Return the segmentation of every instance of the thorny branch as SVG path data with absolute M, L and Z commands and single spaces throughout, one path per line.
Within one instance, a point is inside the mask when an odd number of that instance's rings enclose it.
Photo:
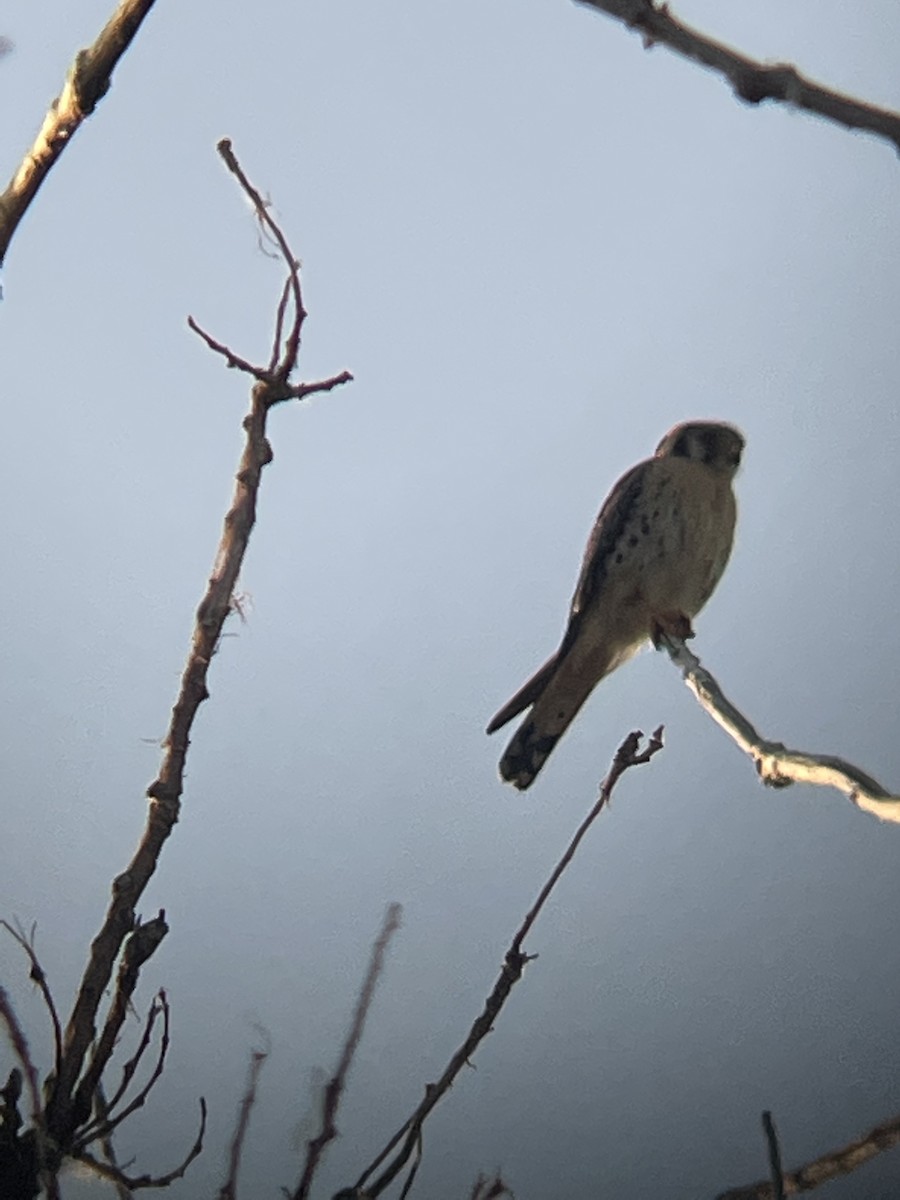
M 326 1146 L 339 1135 L 335 1123 L 349 1070 L 359 1044 L 390 942 L 400 926 L 402 911 L 401 904 L 393 903 L 388 906 L 381 929 L 373 945 L 368 968 L 357 999 L 349 1031 L 343 1045 L 337 1069 L 325 1088 L 323 1094 L 320 1132 L 308 1142 L 306 1158 L 299 1183 L 290 1200 L 306 1200 Z
M 813 1190 L 835 1179 L 853 1172 L 875 1156 L 900 1145 L 900 1115 L 873 1128 L 864 1137 L 837 1150 L 826 1154 L 782 1176 L 783 1196 L 788 1197 Z M 715 1200 L 776 1200 L 777 1195 L 772 1180 L 768 1179 L 722 1192 Z
M 98 1082 L 112 1051 L 120 998 L 125 999 L 125 977 L 121 975 L 112 1010 L 86 1076 L 79 1085 L 88 1051 L 95 1039 L 98 1010 L 126 938 L 132 935 L 135 947 L 152 952 L 164 932 L 162 917 L 141 927 L 135 908 L 156 867 L 162 848 L 178 820 L 190 734 L 199 706 L 208 696 L 207 675 L 232 606 L 236 585 L 255 520 L 262 470 L 274 457 L 266 435 L 268 412 L 275 404 L 332 388 L 352 378 L 347 371 L 321 383 L 290 383 L 297 361 L 304 318 L 298 263 L 258 192 L 248 183 L 226 139 L 218 145 L 220 154 L 253 203 L 257 216 L 280 248 L 289 279 L 293 307 L 284 348 L 273 371 L 253 368 L 243 359 L 229 353 L 237 366 L 253 375 L 250 410 L 244 419 L 245 443 L 208 586 L 198 608 L 189 653 L 164 743 L 159 775 L 147 790 L 149 809 L 144 833 L 127 869 L 113 881 L 112 896 L 103 925 L 94 940 L 64 1036 L 60 1066 L 51 1083 L 46 1112 L 48 1131 L 63 1150 L 71 1145 L 79 1125 L 91 1114 L 89 1084 Z M 137 971 L 145 958 L 138 953 L 130 960 L 126 949 L 122 964 Z M 129 1187 L 150 1186 L 142 1182 L 121 1180 Z M 277 322 L 279 335 L 285 320 L 281 312 Z M 107 1170 L 104 1164 L 93 1164 L 96 1170 Z
M 524 953 L 522 945 L 559 879 L 589 829 L 603 808 L 607 806 L 616 783 L 629 768 L 648 762 L 663 747 L 661 727 L 654 732 L 644 751 L 638 750 L 642 734 L 638 731 L 630 733 L 618 749 L 610 769 L 601 784 L 597 801 L 574 835 L 569 845 L 526 915 L 507 952 L 499 975 L 481 1013 L 474 1021 L 465 1040 L 453 1055 L 438 1082 L 427 1085 L 423 1100 L 375 1159 L 364 1171 L 353 1187 L 339 1195 L 350 1197 L 377 1197 L 388 1187 L 420 1146 L 423 1124 L 432 1110 L 446 1093 L 479 1044 L 490 1032 L 513 987 L 521 978 L 525 965 L 535 956 Z M 394 1156 L 378 1177 L 367 1185 L 367 1181 L 393 1153 Z
M 808 112 L 847 128 L 863 130 L 884 138 L 900 150 L 900 113 L 832 90 L 804 76 L 791 64 L 768 64 L 751 58 L 705 35 L 673 16 L 668 5 L 657 0 L 575 0 L 617 20 L 641 34 L 647 49 L 658 43 L 663 44 L 676 53 L 720 74 L 729 81 L 737 97 L 750 104 L 771 100 Z
M 847 795 L 856 806 L 884 820 L 900 823 L 900 796 L 893 795 L 863 771 L 835 756 L 809 753 L 786 748 L 782 743 L 765 740 L 744 715 L 727 699 L 716 681 L 682 640 L 664 636 L 660 640 L 675 665 L 681 670 L 683 679 L 701 705 L 754 761 L 760 778 L 766 786 L 781 787 L 797 782 L 833 787 Z
M 119 6 L 91 47 L 79 51 L 69 71 L 61 94 L 53 101 L 36 138 L 0 199 L 0 265 L 4 260 L 11 240 L 25 212 L 52 168 L 86 117 L 90 116 L 110 88 L 112 73 L 134 38 L 142 22 L 153 6 L 154 0 L 121 0 Z

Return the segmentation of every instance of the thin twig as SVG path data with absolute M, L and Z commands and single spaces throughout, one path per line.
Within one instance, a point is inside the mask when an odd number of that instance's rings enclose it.
M 103 1124 L 99 1124 L 96 1119 L 92 1120 L 87 1127 L 79 1128 L 77 1138 L 72 1151 L 77 1154 L 98 1138 L 107 1137 L 126 1119 L 145 1104 L 150 1092 L 163 1073 L 170 1042 L 170 1011 L 165 992 L 160 990 L 158 998 L 163 1017 L 163 1024 L 156 1064 L 148 1080 L 131 1101 L 118 1113 L 111 1117 Z M 120 1099 L 127 1084 L 124 1080 L 116 1094 L 115 1101 Z M 136 1067 L 138 1055 L 132 1061 Z M 93 1087 L 95 1093 L 99 1083 Z M 111 1110 L 114 1102 L 107 1107 Z
M 199 336 L 211 350 L 225 358 L 227 366 L 232 369 L 238 369 L 257 378 L 268 376 L 266 369 L 255 366 L 247 360 L 236 354 L 228 347 L 214 338 L 196 322 L 193 317 L 189 315 L 187 321 L 189 328 Z
M 223 137 L 217 145 L 217 150 L 228 168 L 235 176 L 253 205 L 260 226 L 269 231 L 276 241 L 288 270 L 288 280 L 294 308 L 294 317 L 277 372 L 285 381 L 296 364 L 300 346 L 302 326 L 307 314 L 303 306 L 299 270 L 299 261 L 293 253 L 284 234 L 269 212 L 270 205 L 249 180 L 240 165 L 234 153 L 231 140 Z
M 648 762 L 663 747 L 661 726 L 653 735 L 644 751 L 639 751 L 641 732 L 632 732 L 622 743 L 600 788 L 598 800 L 579 827 L 531 909 L 527 913 L 507 952 L 499 975 L 481 1013 L 474 1021 L 465 1040 L 452 1056 L 437 1083 L 426 1085 L 424 1099 L 362 1174 L 348 1194 L 375 1198 L 390 1185 L 417 1148 L 424 1122 L 437 1103 L 447 1092 L 463 1067 L 468 1064 L 477 1046 L 490 1032 L 513 987 L 521 978 L 525 965 L 534 957 L 523 953 L 522 944 L 584 836 L 604 807 L 608 805 L 615 785 L 628 768 Z M 370 1185 L 365 1183 L 396 1150 L 394 1157 Z
M 839 1177 L 852 1173 L 874 1157 L 900 1145 L 900 1115 L 871 1129 L 864 1137 L 841 1148 L 821 1156 L 798 1168 L 783 1175 L 784 1196 L 788 1197 L 811 1191 Z M 776 1200 L 771 1180 L 762 1180 L 755 1183 L 731 1189 L 719 1194 L 715 1200 Z
M 229 1150 L 229 1158 L 228 1174 L 218 1194 L 218 1200 L 235 1200 L 237 1184 L 244 1142 L 249 1125 L 250 1114 L 255 1103 L 260 1073 L 270 1051 L 267 1043 L 266 1049 L 253 1051 L 251 1056 L 246 1087 L 241 1102 L 238 1119 Z
M 682 56 L 720 74 L 729 81 L 737 97 L 751 105 L 771 100 L 805 111 L 847 128 L 863 130 L 884 138 L 900 150 L 900 113 L 847 95 L 828 88 L 804 76 L 791 64 L 769 64 L 749 57 L 705 35 L 673 16 L 667 3 L 658 3 L 653 0 L 575 0 L 615 19 L 641 34 L 647 49 L 660 42 Z
M 109 89 L 113 72 L 153 5 L 154 0 L 121 0 L 116 10 L 91 47 L 78 52 L 66 78 L 62 93 L 53 101 L 36 138 L 0 199 L 0 265 L 4 260 L 11 240 L 25 212 L 52 168 L 85 119 L 92 114 L 96 106 Z
M 58 1072 L 62 1050 L 62 1036 L 59 1016 L 43 969 L 37 957 L 34 945 L 36 929 L 34 925 L 27 936 L 17 921 L 15 927 L 5 920 L 0 920 L 0 924 L 24 950 L 31 964 L 30 978 L 38 986 L 49 1014 L 54 1034 L 54 1070 Z
M 381 929 L 373 945 L 367 971 L 358 995 L 350 1027 L 344 1042 L 336 1071 L 323 1091 L 320 1132 L 307 1143 L 307 1153 L 299 1184 L 292 1194 L 292 1200 L 307 1200 L 314 1176 L 326 1146 L 337 1136 L 336 1119 L 348 1073 L 363 1033 L 365 1023 L 383 967 L 385 955 L 393 937 L 401 925 L 402 906 L 392 902 L 388 907 Z
M 782 743 L 765 740 L 745 716 L 727 699 L 714 678 L 682 641 L 663 635 L 660 640 L 672 661 L 682 671 L 682 677 L 701 705 L 753 760 L 763 784 L 780 788 L 796 782 L 832 787 L 847 795 L 856 806 L 884 820 L 900 823 L 900 796 L 893 795 L 865 772 L 838 757 L 788 749 Z
M 111 1107 L 108 1103 L 101 1082 L 95 1090 L 94 1101 L 95 1120 L 100 1127 L 109 1124 Z M 114 1168 L 121 1170 L 113 1144 L 111 1131 L 99 1138 L 101 1148 L 108 1164 Z M 118 1200 L 133 1200 L 133 1193 L 121 1181 L 117 1181 L 113 1184 Z
M 165 989 L 160 989 L 150 1005 L 141 1038 L 134 1054 L 123 1066 L 121 1081 L 115 1093 L 103 1106 L 108 1116 L 116 1107 L 124 1095 L 150 1043 L 157 1018 L 162 1012 L 164 1021 L 164 1028 L 161 1041 L 168 1046 L 169 1034 L 169 1008 Z M 81 1134 L 82 1138 L 86 1131 L 82 1128 Z
M 125 941 L 113 996 L 103 1029 L 92 1050 L 90 1061 L 73 1096 L 72 1117 L 76 1130 L 88 1122 L 94 1106 L 94 1093 L 110 1060 L 129 1010 L 141 969 L 158 947 L 169 931 L 162 909 L 158 916 L 137 926 Z M 160 1059 L 147 1087 L 114 1123 L 118 1124 L 124 1115 L 143 1105 L 147 1093 L 162 1073 L 168 1041 L 167 1031 L 162 1040 Z M 77 1145 L 80 1150 L 91 1140 L 79 1135 Z M 169 1010 L 163 1001 L 166 1017 Z
M 771 1111 L 767 1110 L 762 1113 L 762 1123 L 767 1146 L 770 1168 L 773 1200 L 785 1200 L 784 1180 L 779 1140 L 772 1116 Z
M 147 1174 L 136 1177 L 129 1177 L 119 1168 L 106 1163 L 83 1150 L 75 1157 L 98 1175 L 131 1190 L 166 1187 L 183 1177 L 191 1163 L 197 1158 L 202 1151 L 207 1119 L 207 1108 L 205 1099 L 201 1097 L 199 1102 L 201 1115 L 200 1127 L 195 1142 L 182 1162 L 173 1170 L 162 1176 L 151 1176 Z

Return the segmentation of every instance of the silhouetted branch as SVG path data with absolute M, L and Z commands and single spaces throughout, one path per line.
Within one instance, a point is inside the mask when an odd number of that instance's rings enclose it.
M 291 277 L 290 289 L 295 305 L 283 355 L 274 372 L 258 373 L 241 359 L 235 363 L 255 376 L 249 412 L 244 419 L 245 443 L 208 586 L 198 608 L 187 659 L 164 743 L 159 775 L 147 790 L 149 806 L 145 830 L 128 868 L 113 881 L 111 900 L 102 926 L 91 945 L 90 954 L 63 1038 L 62 1061 L 53 1081 L 46 1110 L 48 1131 L 65 1150 L 78 1128 L 91 1112 L 88 1081 L 78 1085 L 88 1051 L 94 1039 L 98 1009 L 126 937 L 146 938 L 148 926 L 138 925 L 135 908 L 156 868 L 161 850 L 178 820 L 190 734 L 199 706 L 208 697 L 207 674 L 232 606 L 238 578 L 256 517 L 256 506 L 263 468 L 273 459 L 266 433 L 268 413 L 273 404 L 333 387 L 351 377 L 347 372 L 318 384 L 291 384 L 290 377 L 296 366 L 303 317 L 298 265 L 285 239 L 236 162 L 228 140 L 219 144 L 219 152 L 253 202 L 259 219 L 281 248 Z M 117 1010 L 107 1021 L 105 1033 L 112 1033 L 120 1014 Z M 100 1067 L 102 1055 L 96 1050 L 91 1061 Z M 276 328 L 285 321 L 283 312 L 276 320 Z M 96 1071 L 91 1071 L 91 1082 L 100 1081 Z M 105 1054 L 108 1042 L 101 1037 Z
M 107 1102 L 102 1083 L 97 1086 L 94 1096 L 94 1110 L 95 1122 L 101 1130 L 107 1127 L 107 1132 L 98 1135 L 101 1149 L 108 1165 L 120 1170 L 112 1138 L 110 1120 L 111 1105 Z M 118 1180 L 112 1183 L 118 1200 L 133 1200 L 133 1194 L 128 1187 Z
M 17 922 L 15 927 L 5 920 L 0 920 L 0 924 L 24 950 L 31 964 L 30 978 L 39 987 L 50 1017 L 53 1030 L 55 1055 L 54 1059 L 55 1069 L 58 1070 L 61 1056 L 62 1040 L 60 1021 L 46 977 L 38 959 L 34 947 L 36 927 L 33 925 L 28 936 Z
M 228 1174 L 218 1194 L 218 1200 L 235 1200 L 237 1183 L 244 1141 L 249 1124 L 250 1115 L 255 1102 L 259 1076 L 269 1053 L 268 1044 L 265 1050 L 254 1051 L 251 1057 L 246 1088 L 242 1099 L 237 1122 L 229 1151 L 229 1165 Z
M 119 6 L 91 47 L 79 51 L 69 71 L 61 94 L 53 101 L 36 138 L 0 199 L 0 265 L 4 259 L 13 235 L 25 212 L 52 168 L 86 117 L 90 116 L 111 85 L 112 73 L 153 5 L 154 0 L 121 0 Z
M 728 80 L 736 96 L 751 105 L 771 100 L 805 111 L 848 128 L 866 131 L 885 138 L 900 150 L 900 113 L 832 90 L 804 76 L 791 64 L 768 64 L 751 58 L 703 34 L 673 16 L 667 3 L 659 3 L 654 0 L 577 0 L 577 2 L 602 12 L 641 34 L 646 49 L 660 43 L 682 56 L 718 73 Z
M 900 1115 L 875 1127 L 862 1138 L 838 1150 L 826 1154 L 794 1170 L 783 1174 L 783 1196 L 788 1197 L 813 1190 L 841 1176 L 851 1173 L 879 1154 L 900 1145 Z M 734 1188 L 719 1194 L 715 1200 L 775 1200 L 777 1194 L 770 1179 Z
M 86 1165 L 96 1174 L 120 1186 L 130 1190 L 167 1187 L 177 1180 L 183 1177 L 188 1167 L 202 1151 L 207 1117 L 207 1110 L 205 1101 L 202 1097 L 199 1102 L 201 1114 L 200 1126 L 196 1140 L 183 1161 L 173 1170 L 163 1176 L 151 1176 L 147 1174 L 135 1177 L 128 1176 L 120 1168 L 98 1159 L 83 1149 L 75 1156 L 78 1161 Z
M 170 1011 L 165 991 L 161 989 L 154 1000 L 148 1015 L 143 1036 L 135 1054 L 123 1069 L 123 1078 L 112 1100 L 102 1106 L 106 1114 L 105 1118 L 96 1115 L 90 1124 L 80 1126 L 72 1152 L 78 1154 L 97 1138 L 106 1138 L 129 1116 L 144 1105 L 149 1094 L 155 1084 L 162 1075 L 170 1042 Z M 112 1115 L 116 1104 L 120 1101 L 148 1045 L 156 1017 L 160 1011 L 163 1016 L 163 1026 L 156 1063 L 150 1077 L 134 1098 L 119 1113 Z M 85 1093 L 94 1097 L 96 1109 L 96 1097 L 100 1084 L 98 1079 Z
M 6 990 L 0 985 L 0 1020 L 5 1026 L 10 1043 L 23 1071 L 11 1071 L 3 1091 L 5 1120 L 3 1131 L 6 1143 L 2 1165 L 4 1172 L 21 1170 L 43 1185 L 49 1200 L 57 1200 L 59 1194 L 56 1176 L 59 1164 L 57 1155 L 47 1136 L 41 1101 L 37 1072 L 24 1031 L 19 1022 Z M 17 1135 L 22 1121 L 17 1107 L 22 1088 L 22 1072 L 27 1085 L 31 1109 L 31 1130 L 21 1137 Z M 15 1127 L 7 1130 L 6 1121 Z
M 609 800 L 616 783 L 629 768 L 648 762 L 663 747 L 661 726 L 653 735 L 644 751 L 639 751 L 641 732 L 631 732 L 619 747 L 609 771 L 600 786 L 598 800 L 582 823 L 524 919 L 507 952 L 499 975 L 481 1013 L 474 1021 L 465 1040 L 453 1055 L 438 1082 L 426 1085 L 424 1099 L 375 1159 L 365 1170 L 352 1188 L 340 1194 L 368 1198 L 380 1195 L 393 1181 L 419 1145 L 422 1127 L 428 1115 L 446 1093 L 479 1044 L 490 1032 L 513 987 L 521 978 L 525 965 L 536 956 L 524 954 L 522 945 L 555 886 L 588 830 Z M 365 1183 L 396 1150 L 396 1154 L 377 1178 L 370 1185 Z
M 785 1196 L 780 1146 L 771 1112 L 767 1110 L 762 1113 L 762 1123 L 767 1146 L 770 1168 L 772 1190 L 774 1200 L 784 1200 Z
M 402 906 L 392 902 L 388 907 L 381 929 L 373 945 L 368 968 L 358 995 L 349 1031 L 343 1045 L 337 1069 L 325 1088 L 323 1093 L 320 1132 L 308 1142 L 306 1158 L 300 1180 L 290 1200 L 307 1200 L 314 1176 L 326 1147 L 337 1135 L 336 1118 L 349 1070 L 358 1047 L 389 945 L 401 922 Z
M 682 641 L 663 635 L 660 640 L 673 662 L 682 672 L 682 677 L 701 705 L 752 759 L 764 784 L 774 787 L 783 787 L 795 782 L 832 787 L 844 793 L 858 807 L 884 820 L 900 823 L 900 796 L 892 795 L 870 776 L 858 768 L 835 756 L 810 753 L 788 749 L 782 743 L 765 740 L 745 716 L 727 699 L 714 678 Z

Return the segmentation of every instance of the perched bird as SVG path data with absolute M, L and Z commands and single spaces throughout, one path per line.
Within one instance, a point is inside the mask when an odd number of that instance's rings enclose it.
M 560 648 L 492 719 L 486 731 L 491 734 L 527 708 L 531 710 L 506 749 L 499 766 L 501 777 L 523 791 L 531 785 L 558 741 L 598 682 L 630 658 L 648 638 L 657 644 L 660 634 L 693 637 L 691 622 L 707 602 L 722 575 L 732 549 L 737 506 L 731 484 L 740 462 L 745 439 L 737 429 L 725 423 L 696 421 L 677 425 L 661 440 L 653 457 L 638 463 L 618 481 L 601 508 L 590 537 L 572 602 L 567 626 Z

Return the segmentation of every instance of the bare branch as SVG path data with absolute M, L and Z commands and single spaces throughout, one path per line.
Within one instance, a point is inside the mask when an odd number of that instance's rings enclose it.
M 705 35 L 673 16 L 667 3 L 659 3 L 654 0 L 575 0 L 617 20 L 642 34 L 646 49 L 660 43 L 682 56 L 722 75 L 729 81 L 736 96 L 751 105 L 771 100 L 808 112 L 847 128 L 863 130 L 884 138 L 900 150 L 900 113 L 835 91 L 801 75 L 794 66 L 787 64 L 768 64 L 751 58 Z
M 338 1134 L 335 1122 L 349 1070 L 359 1044 L 388 948 L 401 923 L 402 906 L 392 902 L 388 907 L 379 933 L 373 945 L 368 968 L 358 995 L 350 1028 L 344 1043 L 336 1071 L 324 1089 L 320 1132 L 308 1142 L 306 1158 L 299 1183 L 292 1195 L 292 1200 L 307 1200 L 314 1176 L 326 1147 Z
M 247 1083 L 241 1103 L 238 1120 L 229 1151 L 229 1168 L 227 1177 L 218 1194 L 218 1200 L 235 1200 L 237 1183 L 244 1141 L 249 1124 L 250 1115 L 255 1102 L 259 1077 L 263 1066 L 269 1054 L 268 1044 L 265 1050 L 254 1051 L 251 1057 Z
M 245 443 L 236 476 L 232 501 L 226 516 L 208 586 L 198 608 L 190 648 L 164 743 L 159 775 L 148 788 L 149 809 L 144 832 L 128 868 L 113 881 L 111 898 L 102 927 L 91 944 L 90 954 L 63 1038 L 62 1062 L 51 1087 L 46 1110 L 48 1131 L 64 1148 L 91 1111 L 86 1085 L 79 1087 L 79 1108 L 73 1098 L 88 1050 L 95 1037 L 98 1008 L 125 939 L 138 929 L 135 908 L 157 865 L 162 848 L 178 821 L 190 735 L 199 706 L 208 696 L 207 675 L 232 606 L 238 578 L 256 518 L 256 507 L 263 469 L 274 457 L 266 433 L 268 410 L 275 404 L 293 397 L 288 377 L 295 366 L 303 313 L 300 301 L 299 269 L 280 230 L 266 210 L 265 204 L 237 165 L 229 142 L 220 143 L 220 152 L 258 208 L 257 215 L 279 245 L 292 274 L 291 291 L 297 305 L 288 339 L 293 358 L 286 351 L 273 376 L 250 369 L 258 381 L 252 387 L 250 410 L 244 419 Z M 350 378 L 347 373 L 319 384 L 297 385 L 297 389 L 324 390 Z M 226 349 L 210 339 L 207 343 L 223 354 Z M 234 355 L 235 365 L 250 367 Z
M 269 374 L 265 369 L 255 366 L 243 358 L 237 355 L 226 346 L 215 339 L 197 323 L 193 317 L 189 315 L 187 319 L 188 326 L 202 339 L 211 350 L 225 358 L 227 366 L 232 369 L 238 369 L 258 379 L 268 378 Z
M 683 679 L 701 705 L 753 760 L 764 785 L 782 787 L 795 782 L 832 787 L 844 793 L 858 807 L 884 820 L 900 823 L 900 796 L 892 795 L 870 776 L 858 768 L 835 756 L 810 753 L 788 749 L 782 743 L 765 740 L 747 719 L 725 696 L 714 678 L 682 641 L 663 635 L 660 640 L 675 665 L 681 670 Z
M 199 1102 L 201 1114 L 200 1127 L 195 1142 L 182 1162 L 175 1169 L 164 1175 L 155 1177 L 146 1174 L 138 1177 L 129 1177 L 117 1167 L 98 1159 L 84 1150 L 80 1151 L 76 1156 L 78 1161 L 85 1164 L 95 1173 L 128 1190 L 137 1190 L 147 1188 L 164 1188 L 183 1177 L 191 1163 L 202 1151 L 207 1119 L 207 1108 L 205 1100 L 201 1097 Z
M 23 1071 L 28 1087 L 29 1098 L 31 1103 L 31 1119 L 38 1124 L 41 1119 L 41 1101 L 37 1070 L 33 1061 L 26 1036 L 19 1022 L 6 990 L 0 985 L 0 1019 L 5 1024 L 10 1042 Z
M 609 771 L 601 783 L 598 800 L 582 823 L 527 914 L 508 949 L 499 975 L 481 1013 L 474 1021 L 465 1040 L 453 1055 L 438 1082 L 426 1085 L 423 1101 L 362 1174 L 347 1195 L 373 1197 L 380 1195 L 392 1182 L 419 1146 L 422 1126 L 432 1110 L 446 1093 L 479 1044 L 490 1032 L 513 987 L 521 978 L 525 965 L 534 957 L 523 953 L 522 944 L 559 879 L 588 830 L 604 807 L 608 805 L 615 785 L 627 769 L 649 761 L 663 746 L 661 726 L 653 735 L 645 751 L 639 751 L 641 732 L 631 732 L 619 747 Z M 371 1185 L 365 1183 L 396 1149 L 397 1153 Z
M 217 145 L 218 152 L 250 201 L 263 237 L 277 248 L 287 270 L 287 275 L 278 301 L 272 347 L 267 368 L 256 366 L 205 331 L 192 317 L 188 318 L 189 327 L 200 336 L 211 350 L 225 358 L 228 367 L 238 369 L 249 374 L 266 387 L 259 398 L 268 406 L 326 391 L 353 380 L 352 374 L 346 370 L 327 379 L 313 383 L 289 384 L 290 377 L 296 367 L 299 353 L 302 327 L 307 315 L 302 302 L 299 261 L 293 253 L 282 230 L 270 213 L 270 204 L 250 181 L 237 160 L 230 139 L 224 138 Z M 290 308 L 289 332 L 283 336 Z
M 900 1145 L 900 1115 L 875 1127 L 860 1139 L 842 1148 L 824 1155 L 798 1168 L 783 1175 L 784 1196 L 788 1197 L 813 1190 L 828 1182 L 854 1171 L 876 1156 Z M 775 1200 L 777 1194 L 770 1179 L 731 1189 L 719 1194 L 716 1200 Z
M 785 1200 L 784 1182 L 780 1147 L 778 1138 L 771 1112 L 767 1110 L 762 1113 L 762 1123 L 767 1145 L 770 1167 L 773 1200 Z
M 17 921 L 15 927 L 5 920 L 0 920 L 0 924 L 25 951 L 31 964 L 30 978 L 40 990 L 50 1017 L 54 1035 L 55 1059 L 54 1057 L 55 1068 L 58 1072 L 61 1055 L 62 1039 L 60 1021 L 46 977 L 38 959 L 34 947 L 35 927 L 32 927 L 31 934 L 27 936 Z
M 37 1070 L 31 1055 L 26 1036 L 19 1022 L 6 990 L 0 985 L 0 1020 L 6 1026 L 7 1034 L 24 1073 L 31 1105 L 31 1117 L 36 1173 L 46 1192 L 49 1200 L 58 1200 L 59 1194 L 57 1176 L 59 1157 L 51 1139 L 47 1137 L 46 1124 L 42 1110 Z M 18 1101 L 21 1090 L 21 1073 L 11 1072 L 4 1090 L 6 1106 L 14 1117 L 18 1115 Z M 21 1142 L 25 1139 L 19 1139 L 19 1152 L 21 1153 Z
M 128 1012 L 142 966 L 153 954 L 169 930 L 162 910 L 157 917 L 143 924 L 138 924 L 125 941 L 113 997 L 101 1035 L 94 1045 L 90 1062 L 74 1094 L 72 1109 L 72 1119 L 76 1128 L 84 1124 L 89 1118 L 93 1108 L 95 1091 L 109 1062 Z
M 95 1121 L 101 1128 L 109 1124 L 111 1106 L 107 1101 L 102 1083 L 97 1086 L 94 1097 L 94 1105 Z M 107 1163 L 114 1168 L 120 1169 L 112 1139 L 111 1130 L 99 1136 L 101 1148 Z M 133 1200 L 133 1193 L 121 1181 L 117 1181 L 113 1184 L 118 1200 Z
M 77 1155 L 95 1140 L 107 1137 L 130 1115 L 145 1104 L 150 1092 L 164 1071 L 170 1040 L 170 1010 L 165 992 L 161 988 L 151 1007 L 143 1037 L 136 1053 L 123 1070 L 123 1079 L 112 1101 L 103 1105 L 106 1113 L 106 1118 L 95 1116 L 86 1126 L 82 1125 L 78 1130 L 72 1153 Z M 163 1026 L 156 1063 L 150 1077 L 134 1098 L 117 1114 L 111 1115 L 116 1103 L 120 1101 L 149 1042 L 150 1035 L 158 1011 L 163 1013 Z M 99 1081 L 85 1088 L 84 1082 L 79 1088 L 79 1096 L 83 1087 L 88 1098 L 93 1096 L 95 1109 L 100 1085 Z M 89 1082 L 89 1072 L 85 1079 Z M 76 1096 L 76 1109 L 79 1100 Z
M 90 116 L 110 87 L 113 70 L 133 40 L 145 17 L 153 6 L 154 0 L 121 0 L 117 9 L 91 47 L 79 51 L 69 71 L 61 94 L 53 101 L 35 140 L 0 199 L 0 265 L 4 260 L 11 240 L 25 212 L 52 168 L 86 117 Z

